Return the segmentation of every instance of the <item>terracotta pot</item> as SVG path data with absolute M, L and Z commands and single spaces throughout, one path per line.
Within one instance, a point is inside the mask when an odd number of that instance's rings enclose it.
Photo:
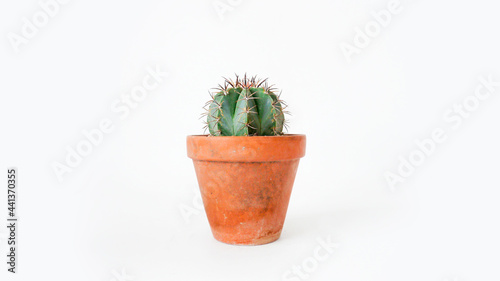
M 283 136 L 221 136 L 217 137 L 197 136 L 187 136 L 187 143 L 188 156 L 193 159 L 195 169 L 205 209 L 214 237 L 219 241 L 230 244 L 249 245 L 258 245 L 273 242 L 279 238 L 282 230 L 294 181 L 300 158 L 305 155 L 306 139 L 305 135 L 285 135 Z

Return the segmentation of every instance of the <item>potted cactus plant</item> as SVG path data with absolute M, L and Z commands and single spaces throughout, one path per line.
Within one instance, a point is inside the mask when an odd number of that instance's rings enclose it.
M 187 137 L 187 147 L 188 155 L 193 161 L 207 217 L 214 237 L 223 243 L 242 245 L 258 245 L 273 242 L 280 237 L 284 222 L 292 189 L 300 158 L 305 155 L 306 137 L 302 135 L 284 134 L 285 120 L 284 103 L 279 97 L 273 87 L 268 85 L 267 80 L 260 80 L 254 77 L 248 79 L 246 75 L 242 78 L 236 76 L 235 80 L 228 79 L 211 94 L 212 98 L 206 105 L 206 124 L 210 135 L 192 135 Z

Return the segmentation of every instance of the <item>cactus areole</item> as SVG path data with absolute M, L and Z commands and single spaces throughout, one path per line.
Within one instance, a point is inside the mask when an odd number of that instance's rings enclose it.
M 223 85 L 219 85 L 215 92 L 211 93 L 212 99 L 207 104 L 208 108 L 205 114 L 207 115 L 206 126 L 209 130 L 211 136 L 271 136 L 282 135 L 285 124 L 284 110 L 285 104 L 275 93 L 276 89 L 268 85 L 267 79 L 260 80 L 255 77 L 249 78 L 245 75 L 242 79 L 237 75 L 235 81 L 231 80 L 225 78 Z
M 187 137 L 187 154 L 193 161 L 206 214 L 214 237 L 223 243 L 242 245 L 258 245 L 273 242 L 279 238 L 283 227 L 291 193 L 300 158 L 305 155 L 306 135 L 283 134 L 285 123 L 284 111 L 285 105 L 273 87 L 268 85 L 267 80 L 260 80 L 254 77 L 248 79 L 246 75 L 242 78 L 236 76 L 236 80 L 226 80 L 211 94 L 212 98 L 206 105 L 206 127 L 210 131 L 209 135 L 192 135 Z

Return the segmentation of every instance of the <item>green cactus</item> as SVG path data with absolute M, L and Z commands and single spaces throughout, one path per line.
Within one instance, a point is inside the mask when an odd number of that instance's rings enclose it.
M 215 93 L 211 93 L 212 99 L 206 104 L 207 116 L 206 126 L 209 130 L 211 136 L 274 136 L 283 134 L 283 128 L 288 126 L 285 124 L 284 111 L 285 103 L 274 92 L 277 90 L 272 86 L 268 86 L 267 79 L 261 80 L 254 77 L 248 79 L 246 75 L 241 80 L 236 74 L 236 81 L 226 79 L 222 87 L 220 84 Z

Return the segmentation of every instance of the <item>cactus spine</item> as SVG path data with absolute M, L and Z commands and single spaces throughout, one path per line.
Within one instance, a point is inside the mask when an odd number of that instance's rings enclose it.
M 237 76 L 235 81 L 224 78 L 225 82 L 217 88 L 215 92 L 211 93 L 212 99 L 206 104 L 207 116 L 206 126 L 209 130 L 211 136 L 274 136 L 283 134 L 283 127 L 286 127 L 284 115 L 284 111 L 285 103 L 274 92 L 277 90 L 272 86 L 268 86 L 267 79 L 261 80 L 255 77 L 249 78 L 245 75 L 242 79 Z

